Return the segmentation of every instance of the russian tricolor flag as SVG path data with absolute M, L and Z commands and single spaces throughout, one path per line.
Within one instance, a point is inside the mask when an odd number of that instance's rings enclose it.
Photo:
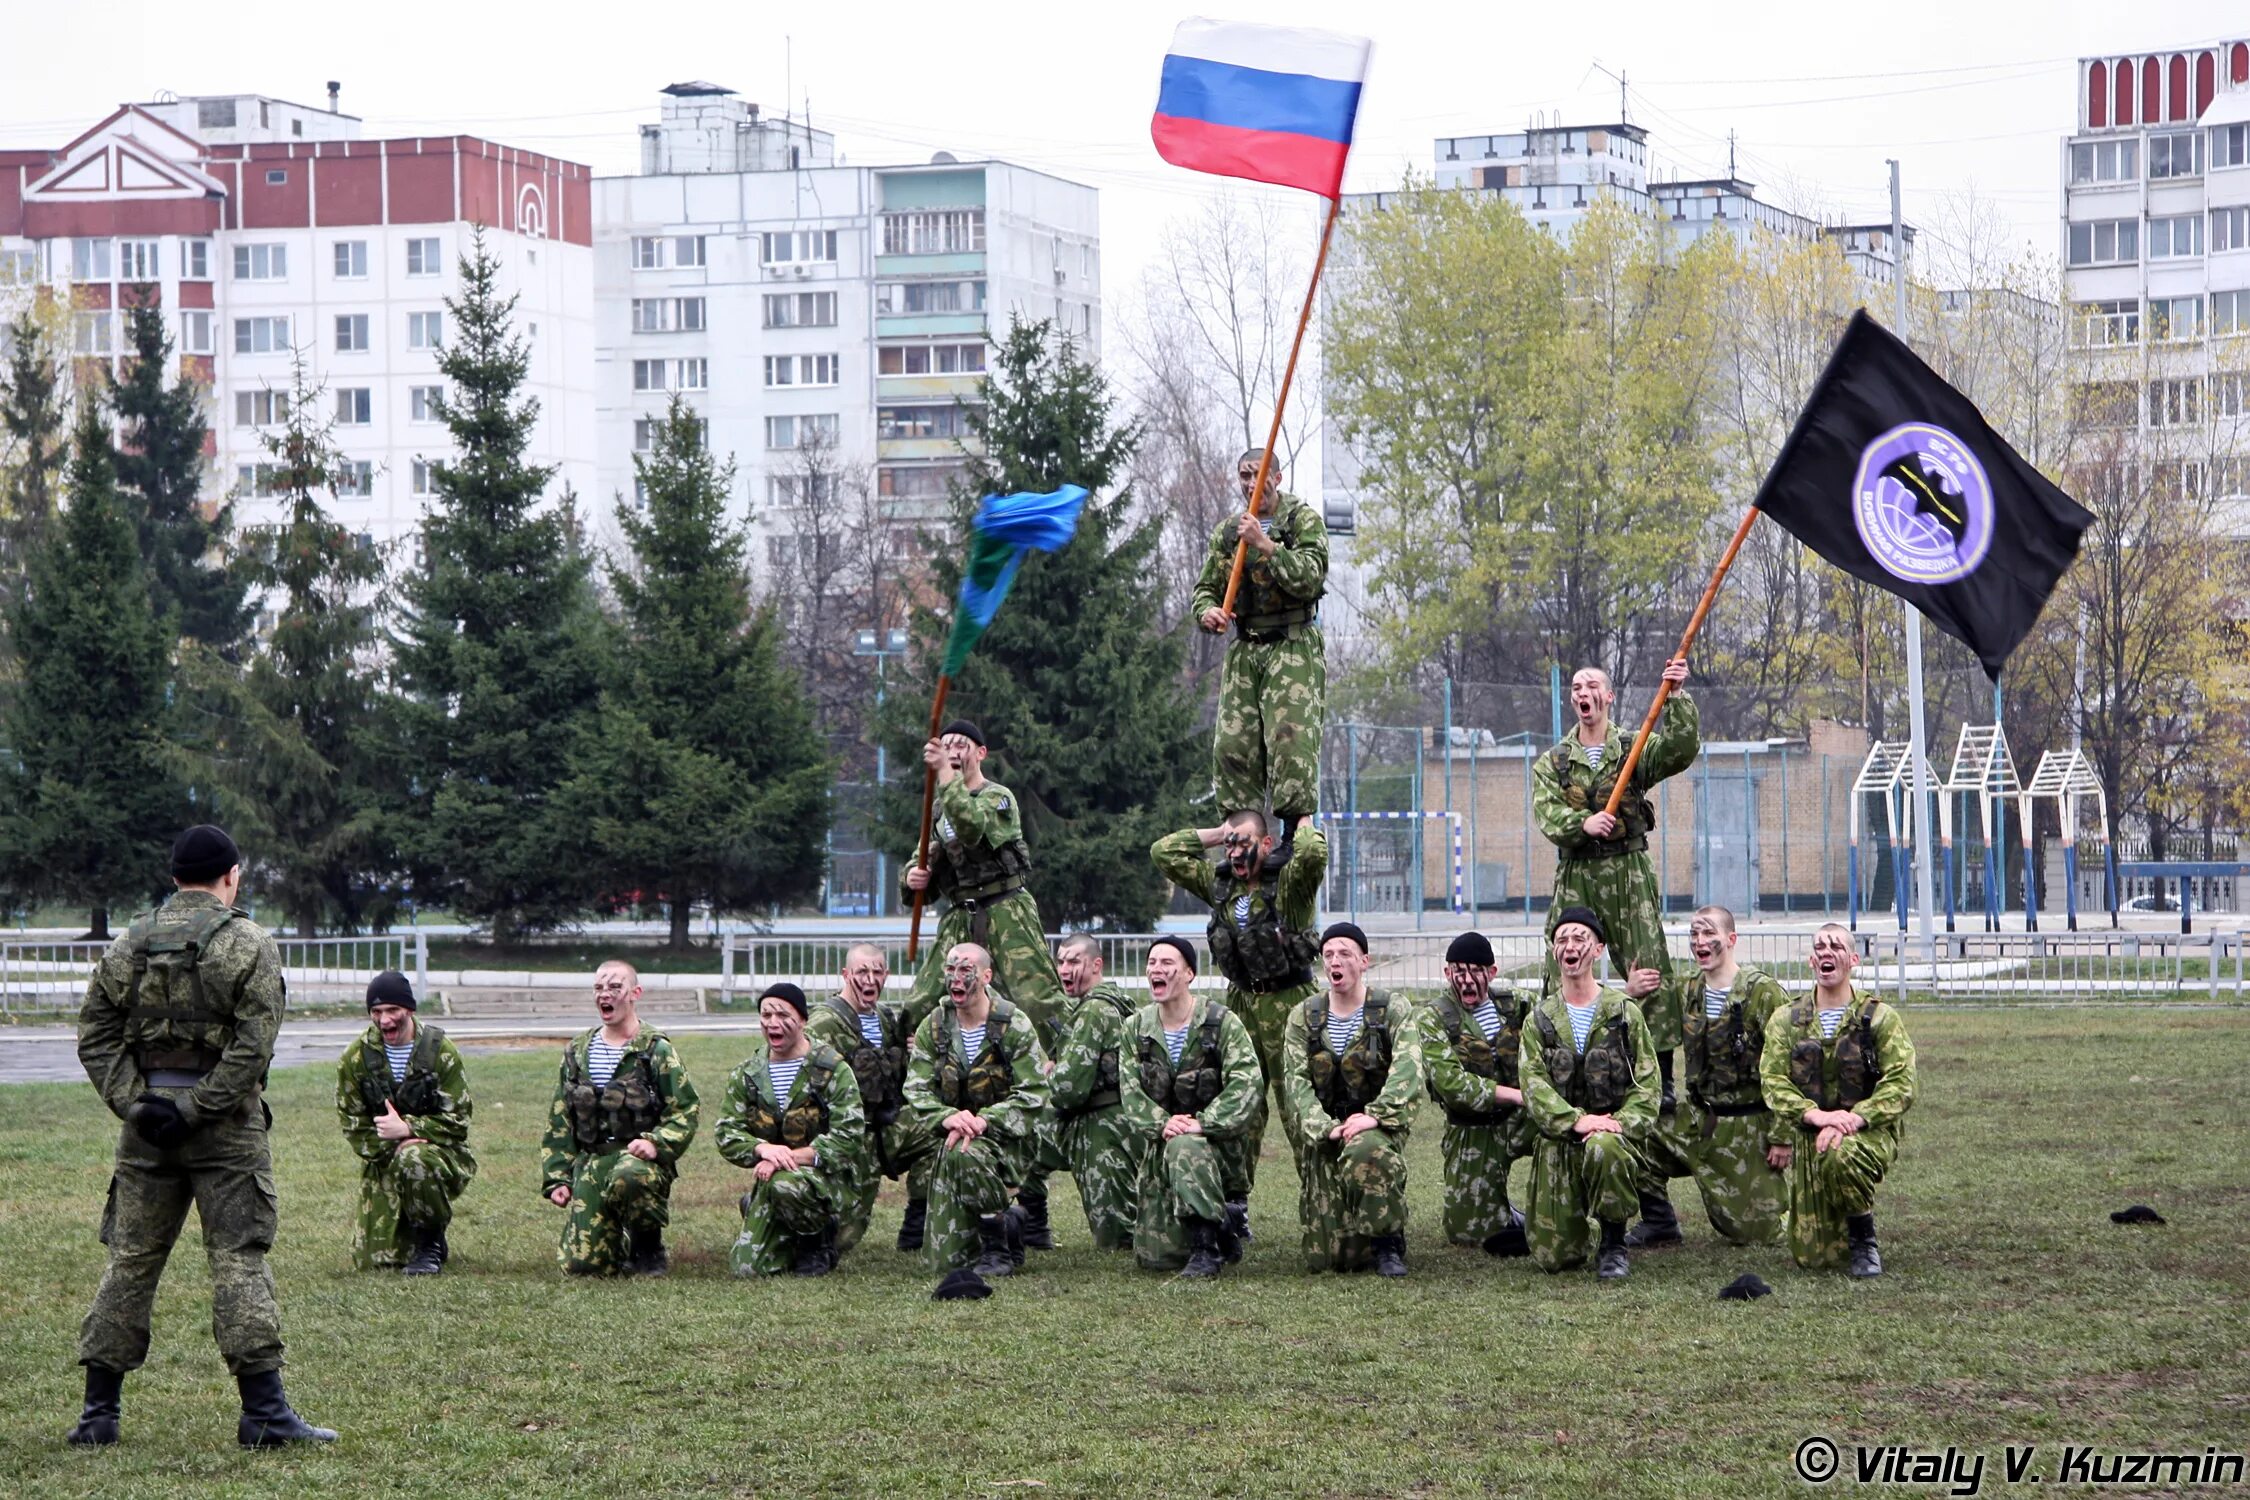
M 1189 169 L 1300 188 L 1333 199 L 1338 196 L 1371 47 L 1368 39 L 1320 30 L 1264 26 L 1197 18 L 1182 22 L 1164 62 L 1152 134 L 1158 152 L 1166 161 Z

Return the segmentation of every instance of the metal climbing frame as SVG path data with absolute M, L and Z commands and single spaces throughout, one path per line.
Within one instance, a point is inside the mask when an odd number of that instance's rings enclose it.
M 2004 899 L 2004 862 L 2001 851 L 2008 798 L 2020 798 L 2025 791 L 2014 766 L 2003 726 L 1997 724 L 1961 726 L 1951 770 L 1941 790 L 1946 794 L 1973 793 L 1977 798 L 1984 848 L 1983 887 L 1986 931 L 1999 931 Z M 1946 930 L 1955 930 L 1953 840 L 1949 829 L 1945 837 Z M 2025 819 L 2023 829 L 2028 857 L 2030 826 Z
M 1860 830 L 1866 794 L 1883 796 L 1900 931 L 1907 930 L 1912 882 L 1910 871 L 1916 821 L 1912 809 L 1910 744 L 1906 741 L 1874 743 L 1854 782 L 1849 815 L 1848 876 L 1848 922 L 1856 932 L 1859 913 L 1859 866 Z M 1936 799 L 1942 841 L 1951 846 L 1951 810 L 1944 796 Z M 1924 767 L 1930 785 L 1934 790 L 1941 784 L 1925 758 Z
M 2106 871 L 2107 902 L 2113 926 L 2117 924 L 2119 882 L 2108 838 L 2107 799 L 2098 776 L 2081 749 L 2075 747 L 2067 751 L 2045 751 L 2030 783 L 2020 794 L 2026 851 L 2027 930 L 2037 930 L 2038 906 L 2029 855 L 2033 807 L 2039 798 L 2053 799 L 2057 805 L 2063 851 L 2066 918 L 2069 931 L 2079 928 L 2076 895 L 2078 814 L 2085 798 L 2092 798 L 2097 816 L 2096 835 Z

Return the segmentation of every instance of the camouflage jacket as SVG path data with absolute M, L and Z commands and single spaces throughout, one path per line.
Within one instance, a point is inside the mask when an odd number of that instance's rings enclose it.
M 1602 807 L 1588 804 L 1587 785 L 1622 764 L 1636 732 L 1613 722 L 1607 728 L 1602 772 L 1597 772 L 1575 732 L 1567 734 L 1557 746 L 1537 758 L 1533 774 L 1533 813 L 1540 832 L 1566 857 L 1599 852 L 1601 846 L 1617 841 L 1593 839 L 1583 831 L 1583 821 Z M 1658 783 L 1689 768 L 1700 751 L 1699 714 L 1691 695 L 1679 690 L 1669 697 L 1633 774 L 1631 791 L 1645 795 Z M 1568 786 L 1554 763 L 1558 750 L 1572 766 Z
M 1228 1009 L 1221 1022 L 1219 1036 L 1220 1092 L 1195 1115 L 1206 1137 L 1224 1142 L 1242 1137 L 1256 1114 L 1264 1092 L 1264 1076 L 1253 1040 L 1244 1021 Z M 1121 1067 L 1125 1075 L 1121 1095 L 1123 1120 L 1133 1136 L 1149 1146 L 1157 1142 L 1172 1112 L 1144 1086 L 1140 1057 L 1144 1045 L 1156 1047 L 1170 1073 L 1170 1055 L 1164 1052 L 1163 1023 L 1159 1007 L 1150 1003 L 1137 1011 L 1123 1026 Z M 1182 1065 L 1191 1065 L 1197 1060 L 1202 1036 L 1214 1002 L 1199 995 L 1192 1010 Z
M 346 1047 L 338 1066 L 336 1108 L 346 1141 L 364 1162 L 385 1163 L 395 1154 L 398 1143 L 380 1137 L 367 1099 L 371 1080 L 379 1091 L 390 1081 L 388 1059 L 379 1029 L 372 1024 Z M 467 1139 L 472 1107 L 463 1058 L 450 1038 L 438 1035 L 434 1070 L 439 1094 L 436 1109 L 414 1113 L 399 1108 L 413 1136 L 467 1153 Z M 417 1042 L 434 1029 L 417 1020 Z
M 1390 1065 L 1376 1097 L 1364 1111 L 1389 1131 L 1402 1135 L 1409 1130 L 1418 1101 L 1426 1090 L 1418 1007 L 1404 996 L 1390 996 L 1388 1025 L 1392 1034 Z M 1290 1006 L 1281 1053 L 1282 1084 L 1305 1143 L 1315 1146 L 1326 1144 L 1327 1132 L 1342 1121 L 1330 1115 L 1317 1094 L 1308 1064 L 1308 1034 L 1304 1004 Z
M 667 1038 L 644 1023 L 635 1039 L 627 1046 L 619 1063 L 620 1076 L 645 1058 L 662 1111 L 660 1120 L 642 1135 L 656 1147 L 658 1163 L 673 1167 L 691 1144 L 699 1125 L 699 1098 L 696 1089 Z M 566 1099 L 575 1060 L 577 1072 L 585 1073 L 591 1041 L 602 1028 L 594 1027 L 576 1037 L 567 1046 L 545 1132 L 542 1195 L 569 1184 L 579 1152 Z
M 1009 877 L 1003 874 L 1004 862 L 1019 859 L 1028 867 L 1020 802 L 1007 787 L 989 779 L 977 791 L 969 792 L 964 778 L 958 776 L 938 787 L 933 804 L 930 852 L 930 879 L 925 895 L 928 899 L 958 900 L 965 890 L 987 888 L 991 882 Z M 958 841 L 980 868 L 963 871 L 947 847 Z M 900 862 L 900 900 L 910 905 L 915 894 L 904 880 L 914 863 L 910 860 Z
M 1791 1054 L 1803 1042 L 1820 1046 L 1823 1075 L 1829 1088 L 1836 1088 L 1840 1047 L 1866 1017 L 1872 1029 L 1880 1078 L 1870 1096 L 1848 1106 L 1872 1127 L 1896 1126 L 1912 1105 L 1917 1087 L 1917 1055 L 1898 1011 L 1874 995 L 1855 988 L 1833 1038 L 1822 1038 L 1811 993 L 1790 1006 L 1776 1011 L 1767 1023 L 1761 1062 L 1761 1079 L 1766 1102 L 1779 1122 L 1801 1131 L 1804 1112 L 1818 1106 L 1791 1076 Z M 1798 1015 L 1800 1005 L 1807 1014 L 1801 1024 Z
M 1327 869 L 1328 847 L 1325 836 L 1309 819 L 1298 827 L 1289 862 L 1283 867 L 1275 897 L 1280 922 L 1288 928 L 1318 930 L 1318 900 Z M 1218 882 L 1218 868 L 1194 829 L 1185 829 L 1154 841 L 1149 854 L 1160 874 L 1206 903 L 1212 902 Z M 1254 885 L 1243 890 L 1253 900 L 1260 899 Z
M 1049 1063 L 1029 1013 L 1017 1006 L 1007 1027 L 1004 1041 L 994 1035 L 989 1021 L 982 1056 L 1000 1041 L 1010 1062 L 1010 1091 L 1005 1097 L 976 1113 L 990 1122 L 990 1129 L 1019 1142 L 1029 1142 L 1049 1102 Z M 945 1025 L 953 1015 L 949 1004 L 943 1002 L 922 1021 L 914 1036 L 905 1091 L 907 1106 L 934 1128 L 955 1111 L 937 1092 L 934 1061 L 941 1029 L 958 1038 L 958 1031 Z M 964 1057 L 956 1044 L 953 1055 L 964 1068 L 974 1064 L 977 1058 Z
M 828 1175 L 857 1179 L 869 1164 L 869 1135 L 855 1074 L 837 1050 L 815 1042 L 807 1052 L 808 1065 L 798 1071 L 787 1100 L 776 1099 L 769 1058 L 761 1054 L 745 1061 L 730 1074 L 722 1113 L 715 1127 L 714 1141 L 722 1158 L 739 1167 L 755 1168 L 762 1137 L 750 1128 L 749 1117 L 754 1099 L 778 1117 L 794 1105 L 809 1105 L 812 1078 L 811 1059 L 826 1051 L 836 1062 L 827 1084 L 826 1122 L 814 1139 L 816 1169 Z
M 1549 1066 L 1536 1018 L 1545 1015 L 1563 1048 L 1573 1047 L 1567 1006 L 1559 990 L 1536 1004 L 1525 1020 L 1519 1074 L 1527 1108 L 1536 1127 L 1550 1139 L 1575 1140 L 1575 1124 L 1586 1112 L 1568 1103 Z M 1641 1137 L 1654 1125 L 1658 1112 L 1660 1085 L 1655 1051 L 1641 1010 L 1623 991 L 1605 986 L 1600 990 L 1588 1039 L 1589 1049 L 1622 1013 L 1632 1058 L 1632 1081 L 1623 1103 L 1611 1113 L 1629 1137 Z
M 1706 980 L 1699 969 L 1688 969 L 1676 982 L 1681 999 L 1685 1035 L 1681 1047 L 1680 1086 L 1694 1104 L 1702 1107 L 1762 1103 L 1762 1059 L 1766 1031 L 1774 1014 L 1787 1008 L 1789 999 L 1779 982 L 1759 968 L 1742 963 L 1729 990 L 1726 1010 L 1716 1022 L 1705 1017 Z M 1738 1022 L 1748 1065 L 1733 1079 L 1732 1033 Z M 1773 1121 L 1771 1144 L 1788 1145 L 1794 1140 L 1794 1125 L 1786 1121 Z
M 1252 549 L 1245 562 L 1243 581 L 1237 601 L 1238 618 L 1247 619 L 1262 608 L 1314 605 L 1324 594 L 1329 565 L 1329 539 L 1325 522 L 1316 507 L 1285 493 L 1274 494 L 1270 510 L 1261 514 L 1261 525 L 1279 545 L 1269 558 Z M 1222 604 L 1232 570 L 1241 515 L 1237 510 L 1215 527 L 1191 602 L 1191 612 L 1197 615 Z
M 1122 1098 L 1124 1072 L 1132 1066 L 1124 1029 L 1134 1007 L 1121 990 L 1105 979 L 1083 997 L 1069 1002 L 1066 1039 L 1058 1054 L 1051 1080 L 1051 1105 L 1062 1119 L 1090 1109 L 1114 1107 Z
M 1452 995 L 1418 1007 L 1425 1073 L 1430 1097 L 1449 1114 L 1481 1117 L 1476 1123 L 1497 1125 L 1508 1122 L 1517 1106 L 1503 1103 L 1495 1096 L 1495 1085 L 1520 1086 L 1522 1034 L 1528 1019 L 1529 1002 L 1527 996 L 1509 989 L 1493 996 L 1501 1021 L 1501 1031 L 1488 1042 L 1473 1014 Z M 1512 1070 L 1516 1076 L 1485 1077 L 1468 1069 L 1446 1028 L 1447 1004 L 1458 1012 L 1464 1036 L 1516 1050 L 1516 1056 L 1502 1060 L 1502 1075 Z

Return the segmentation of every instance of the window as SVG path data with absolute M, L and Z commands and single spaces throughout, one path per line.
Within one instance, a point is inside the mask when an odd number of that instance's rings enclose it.
M 181 274 L 184 280 L 210 280 L 210 260 L 211 242 L 204 239 L 190 239 L 182 242 L 183 267 Z
M 272 463 L 243 464 L 237 467 L 237 489 L 240 494 L 261 498 L 270 498 L 282 493 L 284 480 L 282 466 Z
M 369 317 L 365 313 L 335 316 L 335 348 L 337 352 L 366 352 L 369 347 Z
M 2239 371 L 2212 376 L 2212 405 L 2216 416 L 2229 419 L 2240 419 L 2250 414 L 2250 378 Z
M 887 283 L 878 284 L 876 312 L 886 315 L 936 314 L 981 311 L 985 305 L 985 281 L 976 280 Z
M 72 322 L 72 352 L 78 355 L 105 355 L 112 352 L 113 314 L 107 310 L 74 312 Z
M 37 268 L 37 257 L 34 251 L 27 249 L 0 249 L 0 285 L 28 284 L 35 279 Z
M 839 414 L 816 414 L 814 415 L 770 416 L 765 419 L 765 446 L 770 449 L 791 449 L 813 445 L 820 442 L 834 443 L 838 436 Z
M 2134 384 L 2122 381 L 2098 381 L 2078 384 L 2070 388 L 2072 418 L 2082 426 L 2097 428 L 2131 427 L 2135 422 L 2140 392 Z
M 2250 333 L 2250 290 L 2231 290 L 2211 294 L 2209 328 L 2214 335 L 2226 335 Z
M 436 422 L 442 420 L 439 409 L 444 387 L 436 385 L 419 385 L 410 388 L 410 421 L 420 423 Z
M 835 492 L 836 476 L 824 474 L 769 476 L 767 483 L 769 505 L 777 507 L 793 507 L 808 503 L 820 503 L 832 498 Z
M 208 355 L 215 352 L 214 335 L 214 314 L 207 310 L 188 310 L 181 313 L 181 349 L 183 353 Z
M 373 495 L 373 464 L 366 460 L 343 460 L 338 466 L 335 475 L 335 492 L 340 498 L 363 498 Z
M 407 255 L 407 276 L 436 276 L 442 273 L 440 241 L 434 237 L 408 239 L 406 247 Z
M 233 247 L 233 279 L 240 281 L 258 281 L 281 280 L 287 278 L 286 246 L 279 244 L 240 244 Z
M 833 292 L 799 292 L 794 293 L 766 294 L 763 298 L 764 326 L 768 328 L 836 326 L 837 320 L 837 294 Z
M 71 276 L 74 281 L 106 281 L 111 279 L 112 257 L 112 241 L 105 239 L 74 239 L 71 244 Z
M 887 214 L 883 216 L 883 253 L 887 255 L 976 252 L 985 249 L 984 210 L 972 209 Z
M 632 330 L 637 333 L 683 331 L 703 331 L 706 327 L 706 299 L 699 297 L 681 298 L 636 298 L 631 301 Z
M 2152 380 L 2147 386 L 2149 426 L 2156 428 L 2196 425 L 2202 422 L 2202 388 L 2199 380 L 2193 378 Z
M 263 388 L 252 390 L 240 390 L 235 393 L 235 410 L 234 425 L 241 427 L 256 427 L 276 424 L 286 421 L 288 397 L 286 392 Z
M 2074 267 L 2135 262 L 2139 258 L 2137 221 L 2128 219 L 2071 223 L 2068 233 L 2068 263 Z
M 410 349 L 435 351 L 442 347 L 443 333 L 443 312 L 411 312 L 408 317 L 408 345 Z
M 2210 209 L 2209 220 L 2209 248 L 2214 253 L 2250 249 L 2250 205 Z
M 430 496 L 436 493 L 435 487 L 434 462 L 417 457 L 411 464 L 411 493 L 417 496 Z
M 2166 218 L 2151 218 L 2148 222 L 2148 258 L 2152 261 L 2164 259 L 2197 257 L 2203 254 L 2203 216 L 2197 214 Z
M 673 264 L 677 267 L 701 267 L 705 265 L 705 237 L 700 235 L 674 237 L 673 243 Z
M 290 322 L 287 316 L 234 319 L 234 352 L 238 354 L 258 354 L 288 351 L 291 347 Z
M 369 424 L 371 420 L 371 390 L 367 388 L 336 388 L 333 393 L 335 397 L 335 420 L 338 425 L 356 426 Z
M 335 277 L 345 279 L 360 279 L 367 275 L 366 241 L 337 241 L 333 247 Z
M 769 387 L 792 386 L 831 386 L 837 383 L 840 357 L 834 354 L 766 356 L 764 361 L 765 385 Z
M 2149 331 L 2152 342 L 2196 340 L 2203 336 L 2203 299 L 2198 296 L 2151 299 L 2149 303 Z
M 943 500 L 949 496 L 951 487 L 962 471 L 957 465 L 881 467 L 878 471 L 878 495 L 886 499 L 916 501 Z
M 2156 135 L 2149 137 L 2148 177 L 2152 180 L 2190 177 L 2202 175 L 2204 135 L 2200 130 Z
M 633 389 L 638 391 L 695 390 L 707 388 L 707 361 L 702 358 L 669 360 L 633 360 Z
M 288 181 L 288 171 L 284 168 L 272 168 L 265 171 L 265 183 L 269 186 L 278 186 L 285 185 Z
M 634 451 L 639 454 L 648 454 L 654 452 L 657 434 L 663 427 L 666 419 L 659 417 L 641 417 L 634 421 Z M 701 447 L 706 427 L 705 422 L 699 418 L 690 418 L 697 445 Z
M 140 282 L 160 280 L 158 241 L 124 239 L 117 242 L 120 280 Z
M 656 236 L 634 236 L 631 241 L 631 264 L 634 269 L 661 269 L 665 264 L 665 238 Z
M 882 346 L 879 351 L 879 376 L 981 373 L 985 368 L 985 346 L 980 342 L 964 344 L 923 344 Z
M 834 262 L 837 258 L 837 232 L 833 230 L 795 230 L 763 233 L 763 262 L 770 265 L 811 262 Z
M 969 430 L 962 405 L 949 404 L 879 407 L 877 412 L 878 440 L 892 440 L 932 438 L 956 438 L 966 436 Z
M 2213 128 L 2210 132 L 2210 165 L 2213 170 L 2241 167 L 2250 164 L 2250 124 L 2238 124 Z

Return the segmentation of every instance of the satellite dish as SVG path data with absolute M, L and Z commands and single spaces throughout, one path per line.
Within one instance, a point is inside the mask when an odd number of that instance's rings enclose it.
M 948 165 L 957 164 L 958 159 L 952 152 L 941 150 L 932 155 L 930 165 Z

